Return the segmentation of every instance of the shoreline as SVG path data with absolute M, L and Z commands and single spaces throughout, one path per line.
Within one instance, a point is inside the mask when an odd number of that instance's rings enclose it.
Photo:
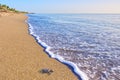
M 0 64 L 0 73 L 3 73 L 1 74 L 0 75 L 0 79 L 3 80 L 15 79 L 26 80 L 63 80 L 77 80 L 77 78 L 67 66 L 62 64 L 56 60 L 48 57 L 48 56 L 43 50 L 43 48 L 38 45 L 31 35 L 29 35 L 28 28 L 27 24 L 24 22 L 27 18 L 25 14 L 13 14 L 15 15 L 5 16 L 0 17 L 0 37 L 1 35 L 0 44 Z M 52 69 L 54 71 L 51 75 L 47 76 L 49 75 L 39 73 L 39 70 L 43 69 L 44 68 Z M 7 24 L 4 23 L 8 22 L 7 23 Z
M 79 69 L 76 64 L 75 64 L 72 62 L 64 60 L 61 56 L 53 54 L 50 50 L 50 47 L 45 43 L 38 39 L 40 38 L 38 36 L 34 34 L 33 29 L 32 31 L 33 28 L 29 22 L 27 20 L 26 22 L 28 25 L 29 29 L 28 30 L 30 35 L 33 36 L 36 41 L 40 46 L 44 48 L 44 51 L 49 57 L 54 59 L 65 65 L 71 70 L 72 70 L 72 71 L 74 74 L 75 75 L 78 77 L 78 80 L 89 80 L 85 73 L 79 70 Z

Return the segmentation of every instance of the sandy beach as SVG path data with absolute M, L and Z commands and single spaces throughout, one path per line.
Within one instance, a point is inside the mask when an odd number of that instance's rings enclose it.
M 77 78 L 68 67 L 64 65 L 56 60 L 48 57 L 48 55 L 44 52 L 42 47 L 38 45 L 34 39 L 31 35 L 30 36 L 28 30 L 28 26 L 25 22 L 25 20 L 28 18 L 24 15 L 26 14 L 13 14 L 15 15 L 4 16 L 0 17 L 0 80 L 77 80 Z M 39 71 L 44 68 L 52 69 L 54 71 L 51 75 L 45 74 L 41 74 Z

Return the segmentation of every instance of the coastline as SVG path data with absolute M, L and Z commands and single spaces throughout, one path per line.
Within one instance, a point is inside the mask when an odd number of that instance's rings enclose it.
M 70 61 L 65 60 L 62 56 L 54 54 L 49 50 L 52 48 L 45 43 L 43 42 L 38 38 L 40 37 L 36 35 L 33 30 L 33 27 L 30 22 L 29 24 L 29 21 L 26 21 L 27 25 L 28 23 L 29 30 L 29 34 L 34 37 L 34 38 L 38 44 L 44 48 L 44 52 L 46 52 L 49 57 L 55 59 L 61 63 L 67 66 L 68 66 L 69 69 L 73 71 L 72 72 L 78 77 L 78 80 L 89 80 L 89 79 L 86 74 L 79 69 L 76 64 Z M 28 18 L 29 20 L 29 17 Z
M 0 79 L 3 80 L 17 80 L 15 79 L 22 80 L 77 80 L 77 78 L 68 67 L 62 64 L 56 60 L 48 57 L 48 55 L 43 51 L 44 49 L 38 45 L 34 39 L 31 35 L 29 35 L 27 23 L 26 25 L 25 20 L 28 18 L 24 15 L 26 14 L 13 14 L 15 15 L 5 16 L 0 17 L 0 37 L 1 35 L 0 42 L 0 74 Z M 54 72 L 50 75 L 42 74 L 38 72 L 42 69 L 45 68 L 52 69 Z

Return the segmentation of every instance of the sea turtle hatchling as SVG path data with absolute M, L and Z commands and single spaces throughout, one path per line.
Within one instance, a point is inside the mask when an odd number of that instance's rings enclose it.
M 51 75 L 50 74 L 54 71 L 51 69 L 42 69 L 41 68 L 40 73 L 45 74 Z

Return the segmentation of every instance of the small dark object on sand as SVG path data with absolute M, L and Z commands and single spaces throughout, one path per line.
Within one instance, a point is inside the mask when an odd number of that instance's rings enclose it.
M 40 73 L 45 74 L 51 75 L 50 74 L 54 71 L 51 69 L 42 69 L 41 68 Z

